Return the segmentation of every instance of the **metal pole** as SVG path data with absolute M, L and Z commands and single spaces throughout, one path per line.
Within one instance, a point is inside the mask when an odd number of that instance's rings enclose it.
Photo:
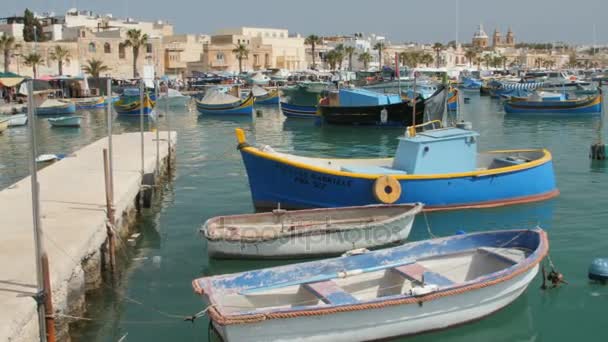
M 157 175 L 160 173 L 160 140 L 159 133 L 158 116 L 154 124 L 155 128 L 156 150 L 156 169 L 155 171 Z M 157 102 L 159 98 L 159 84 L 158 80 L 155 80 L 155 96 Z
M 416 71 L 414 71 L 414 75 L 413 92 L 413 100 L 412 98 L 413 104 L 412 122 L 412 126 L 414 127 L 412 131 L 412 136 L 415 136 L 416 134 L 416 130 L 414 126 L 416 125 L 416 105 L 417 99 L 416 88 L 417 76 Z
M 55 342 L 55 334 L 51 292 L 48 261 L 48 257 L 44 249 L 41 227 L 40 215 L 39 186 L 37 178 L 37 167 L 36 163 L 37 153 L 35 130 L 34 110 L 35 106 L 33 96 L 33 80 L 28 80 L 27 84 L 28 90 L 28 127 L 30 142 L 30 163 L 32 202 L 32 207 L 34 238 L 37 280 L 37 293 L 34 298 L 37 302 L 37 306 L 40 341 Z
M 168 148 L 167 169 L 167 173 L 171 172 L 171 151 L 172 153 L 171 146 L 171 128 L 170 124 L 169 107 L 169 85 L 167 84 L 166 88 L 167 90 L 165 96 L 165 115 L 167 123 L 167 140 Z
M 113 228 L 115 223 L 113 201 L 113 194 L 111 188 L 110 171 L 108 151 L 107 149 L 103 149 L 104 174 L 106 199 L 106 213 L 108 221 L 106 227 L 108 240 L 109 258 L 109 262 L 112 275 L 114 275 L 115 269 L 115 248 L 114 233 Z
M 140 141 L 141 147 L 140 145 L 141 155 L 141 168 L 140 172 L 143 180 L 144 172 L 145 172 L 144 167 L 144 111 L 144 90 L 145 92 L 144 82 L 142 78 L 140 81 Z
M 112 136 L 113 115 L 112 110 L 112 93 L 111 86 L 112 82 L 111 77 L 107 79 L 106 101 L 107 109 L 106 107 L 107 113 L 107 117 L 108 139 L 108 149 L 109 171 L 110 191 L 113 199 L 114 184 L 113 183 L 113 159 Z M 112 200 L 112 206 L 114 204 Z

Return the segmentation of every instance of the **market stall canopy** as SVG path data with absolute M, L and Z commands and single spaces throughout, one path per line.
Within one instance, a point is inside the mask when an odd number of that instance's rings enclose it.
M 0 85 L 6 87 L 13 87 L 19 84 L 25 79 L 24 77 L 11 72 L 0 72 Z

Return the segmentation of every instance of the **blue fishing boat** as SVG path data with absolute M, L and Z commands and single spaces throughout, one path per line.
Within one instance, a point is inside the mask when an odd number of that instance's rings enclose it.
M 579 99 L 568 100 L 563 97 L 531 97 L 526 99 L 512 98 L 504 103 L 504 109 L 507 114 L 528 114 L 532 115 L 545 114 L 601 114 L 603 101 L 602 94 L 594 96 L 590 96 Z
M 210 90 L 202 100 L 196 100 L 196 106 L 199 113 L 209 115 L 252 115 L 253 113 L 254 97 L 252 92 L 244 100 L 219 91 Z
M 75 100 L 76 108 L 79 110 L 96 109 L 101 108 L 105 108 L 106 104 L 105 98 L 103 97 L 96 97 L 98 98 L 88 99 L 83 99 Z
M 118 101 L 114 102 L 114 108 L 119 115 L 126 116 L 137 116 L 141 115 L 142 105 L 140 100 L 140 96 L 139 89 L 135 88 L 131 88 L 129 89 L 125 89 L 123 93 Z M 149 94 L 144 94 L 143 109 L 143 115 L 153 115 L 153 111 L 155 106 L 155 102 L 147 95 Z
M 479 91 L 482 85 L 482 81 L 478 79 L 470 77 L 465 77 L 462 82 L 461 89 L 462 89 L 466 91 Z
M 44 101 L 41 105 L 36 108 L 36 115 L 51 115 L 74 114 L 76 111 L 76 106 L 73 102 L 60 100 L 49 99 Z
M 290 104 L 285 102 L 280 102 L 282 114 L 289 118 L 310 118 L 314 119 L 319 117 L 316 106 L 303 106 Z
M 252 88 L 252 92 L 254 96 L 256 105 L 275 105 L 279 104 L 280 100 L 280 94 L 278 89 L 272 89 L 269 91 L 257 86 Z
M 258 148 L 247 143 L 244 130 L 236 129 L 238 144 L 248 176 L 254 206 L 261 210 L 276 208 L 278 204 L 285 208 L 335 207 L 385 203 L 407 203 L 420 202 L 425 204 L 426 210 L 491 207 L 544 200 L 559 195 L 556 185 L 551 153 L 544 149 L 507 150 L 477 153 L 478 134 L 473 131 L 456 128 L 440 128 L 416 133 L 416 129 L 428 127 L 430 122 L 416 127 L 409 127 L 407 135 L 398 138 L 399 144 L 394 158 L 368 159 L 330 159 L 298 156 L 274 151 L 271 147 Z
M 49 118 L 48 120 L 51 126 L 54 127 L 79 127 L 81 124 L 82 116 L 79 116 L 73 115 L 71 116 L 66 116 L 54 118 Z
M 225 342 L 251 341 L 253 336 L 260 341 L 334 341 L 341 342 L 382 340 L 447 328 L 480 319 L 504 308 L 521 296 L 537 275 L 542 261 L 549 253 L 548 235 L 540 228 L 474 233 L 421 241 L 373 252 L 230 274 L 218 275 L 195 279 L 193 283 L 194 291 L 202 297 L 211 324 Z

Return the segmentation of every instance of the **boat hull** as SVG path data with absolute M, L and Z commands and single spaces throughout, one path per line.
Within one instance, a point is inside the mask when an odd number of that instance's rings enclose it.
M 5 119 L 4 120 L 0 120 L 0 134 L 2 134 L 9 126 L 9 120 Z
M 208 105 L 204 104 L 199 101 L 196 102 L 197 109 L 200 114 L 209 115 L 253 115 L 253 109 L 254 99 L 251 94 L 247 99 L 241 101 L 234 104 L 224 105 Z
M 121 100 L 114 103 L 114 108 L 118 115 L 125 116 L 140 116 L 142 113 L 141 109 L 141 105 L 138 100 L 130 103 L 125 103 Z M 154 110 L 155 104 L 154 102 L 147 98 L 144 101 L 143 111 L 143 115 L 149 116 L 154 114 Z
M 504 109 L 507 114 L 588 114 L 600 114 L 602 109 L 602 100 L 601 95 L 599 95 L 587 101 L 537 101 L 533 102 L 527 101 L 509 101 L 504 104 Z
M 276 208 L 279 202 L 281 207 L 299 209 L 303 208 L 355 206 L 380 203 L 374 195 L 373 189 L 377 177 L 354 174 L 348 176 L 340 172 L 332 172 L 298 163 L 294 164 L 281 158 L 277 158 L 251 147 L 240 148 L 248 176 L 253 202 L 257 209 L 264 210 Z M 550 153 L 538 166 L 525 167 L 509 172 L 442 177 L 442 175 L 420 177 L 404 175 L 393 175 L 403 190 L 395 203 L 409 203 L 422 202 L 427 210 L 485 207 L 490 207 L 544 200 L 558 195 Z
M 183 107 L 187 106 L 189 101 L 190 101 L 190 97 L 188 96 L 176 96 L 167 98 L 162 96 L 157 100 L 156 105 L 160 107 L 158 108 L 163 108 L 166 104 L 170 107 Z
M 505 282 L 456 295 L 429 301 L 421 305 L 415 304 L 399 305 L 367 310 L 338 312 L 330 315 L 291 318 L 278 320 L 273 319 L 250 324 L 221 325 L 213 321 L 214 328 L 226 342 L 250 341 L 252 336 L 256 336 L 256 341 L 291 341 L 295 340 L 308 342 L 327 341 L 365 341 L 385 339 L 443 329 L 481 319 L 507 306 L 519 297 L 538 273 L 538 264 L 527 271 Z
M 27 115 L 25 114 L 17 114 L 9 117 L 8 122 L 8 127 L 23 126 L 27 124 Z
M 217 258 L 241 258 L 245 257 L 271 259 L 302 257 L 308 257 L 340 254 L 357 248 L 372 248 L 384 246 L 393 243 L 401 242 L 407 239 L 414 221 L 415 215 L 406 215 L 382 225 L 363 224 L 359 226 L 341 230 L 328 232 L 323 234 L 287 236 L 265 241 L 245 241 L 213 240 L 207 239 L 207 249 L 209 256 Z
M 294 105 L 283 102 L 281 102 L 281 110 L 284 116 L 290 118 L 308 118 L 315 119 L 319 117 L 317 111 L 317 106 L 304 106 Z
M 73 103 L 67 103 L 63 106 L 49 107 L 40 107 L 36 108 L 36 114 L 39 115 L 51 115 L 70 114 L 74 114 L 76 111 L 76 105 Z
M 378 106 L 319 106 L 320 113 L 325 123 L 339 125 L 364 125 L 387 126 L 398 126 L 402 127 L 412 125 L 413 120 L 412 115 L 413 108 L 409 106 L 408 102 Z M 422 122 L 424 110 L 424 104 L 421 102 L 416 105 L 416 122 Z M 382 114 L 383 109 L 387 111 L 385 119 Z
M 278 90 L 274 90 L 270 92 L 267 95 L 258 97 L 255 98 L 255 104 L 258 105 L 275 105 L 280 103 L 280 96 Z
M 71 116 L 73 117 L 52 118 L 48 120 L 52 127 L 79 127 L 81 123 L 81 117 L 77 116 Z

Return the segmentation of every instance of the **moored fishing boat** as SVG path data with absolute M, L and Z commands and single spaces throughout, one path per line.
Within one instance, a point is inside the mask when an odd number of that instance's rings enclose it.
M 588 96 L 578 99 L 573 99 L 569 100 L 561 98 L 549 97 L 532 97 L 527 99 L 513 98 L 504 103 L 504 109 L 507 114 L 528 114 L 532 115 L 545 114 L 601 114 L 603 102 L 602 93 L 595 96 Z
M 209 115 L 253 115 L 254 95 L 251 93 L 244 99 L 239 98 L 223 92 L 215 90 L 209 90 L 202 99 L 196 101 L 196 106 L 199 113 Z
M 328 84 L 323 82 L 304 82 L 288 87 L 281 88 L 281 110 L 284 115 L 289 118 L 318 118 L 318 114 L 317 107 L 323 93 L 327 91 Z
M 282 113 L 289 118 L 319 118 L 317 106 L 303 106 L 290 104 L 285 102 L 280 103 Z
M 279 104 L 280 100 L 280 95 L 278 89 L 272 89 L 268 91 L 258 86 L 254 86 L 251 91 L 254 96 L 256 105 L 272 105 Z
M 74 100 L 74 101 L 76 105 L 76 109 L 80 110 L 93 109 L 101 108 L 105 108 L 107 102 L 106 101 L 104 97 L 97 97 L 93 98 L 83 99 L 78 99 Z
M 15 114 L 7 117 L 8 121 L 8 127 L 10 127 L 23 126 L 27 124 L 27 115 L 25 114 Z
M 182 93 L 174 89 L 168 88 L 168 93 L 161 96 L 157 99 L 156 104 L 160 108 L 164 108 L 165 104 L 170 107 L 183 107 L 187 106 L 191 98 L 190 96 L 183 95 Z
M 0 134 L 1 134 L 8 128 L 9 124 L 9 120 L 5 118 L 0 118 Z
M 210 257 L 285 258 L 339 254 L 353 249 L 378 247 L 405 240 L 408 236 L 416 214 L 422 210 L 422 204 L 405 204 L 401 205 L 377 205 L 323 209 L 315 209 L 292 211 L 277 209 L 267 213 L 250 214 L 216 217 L 208 220 L 200 230 L 207 241 L 207 251 Z
M 135 88 L 129 88 L 125 89 L 119 100 L 113 103 L 114 108 L 118 115 L 127 116 L 140 116 L 143 108 L 143 115 L 154 115 L 155 102 L 151 100 L 147 93 L 144 96 L 143 106 L 140 100 L 140 93 L 139 89 Z
M 229 342 L 250 341 L 252 336 L 261 341 L 366 341 L 392 338 L 446 328 L 480 319 L 507 306 L 523 294 L 538 273 L 539 265 L 549 250 L 547 235 L 541 228 L 527 230 L 508 230 L 460 235 L 411 243 L 398 247 L 356 255 L 231 274 L 206 277 L 194 280 L 193 287 L 207 305 L 207 313 L 214 328 L 224 340 Z
M 412 114 L 414 109 L 410 101 L 404 101 L 399 94 L 383 94 L 364 89 L 341 89 L 336 92 L 330 92 L 329 96 L 321 101 L 319 105 L 319 112 L 325 123 L 343 125 L 365 125 L 388 126 L 407 126 L 412 124 L 414 119 Z M 424 110 L 424 103 L 421 101 L 416 107 L 416 122 L 422 121 Z
M 51 126 L 56 127 L 79 127 L 81 124 L 82 116 L 78 116 L 74 115 L 72 116 L 68 116 L 53 118 L 49 118 L 48 120 Z
M 407 136 L 398 137 L 399 143 L 394 158 L 364 159 L 348 159 L 303 157 L 275 151 L 270 146 L 256 147 L 247 143 L 244 132 L 240 129 L 236 130 L 238 144 L 248 176 L 254 206 L 261 210 L 275 208 L 279 202 L 283 208 L 339 207 L 384 203 L 423 203 L 427 209 L 445 209 L 491 207 L 544 200 L 559 195 L 556 185 L 551 153 L 544 149 L 531 149 L 496 151 L 477 153 L 478 134 L 473 131 L 456 128 L 442 128 L 416 133 L 414 127 L 409 127 Z
M 69 101 L 58 100 L 52 99 L 47 99 L 40 105 L 36 108 L 35 113 L 38 115 L 53 115 L 70 114 L 74 114 L 76 110 L 76 106 L 73 102 Z

